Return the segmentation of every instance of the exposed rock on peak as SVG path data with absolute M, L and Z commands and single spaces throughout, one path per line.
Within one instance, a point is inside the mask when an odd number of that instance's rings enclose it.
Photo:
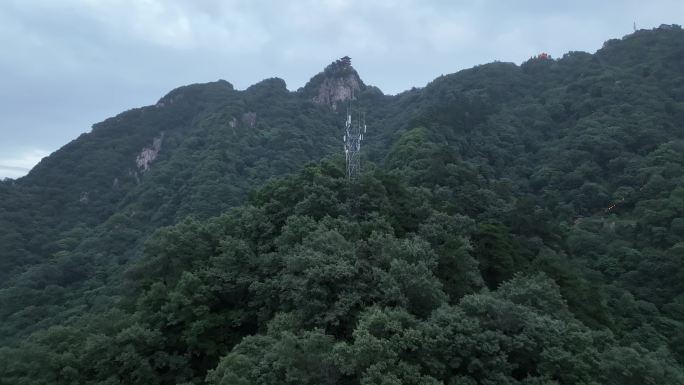
M 326 78 L 318 88 L 318 94 L 313 97 L 313 101 L 318 104 L 330 105 L 335 110 L 337 106 L 337 103 L 352 99 L 354 93 L 361 90 L 358 78 L 352 75 L 348 75 L 344 77 Z
M 330 106 L 334 111 L 337 107 L 337 104 L 354 98 L 354 94 L 366 88 L 355 69 L 351 65 L 351 59 L 347 56 L 333 62 L 324 69 L 324 71 L 314 76 L 304 88 L 304 92 L 309 96 L 314 103 Z

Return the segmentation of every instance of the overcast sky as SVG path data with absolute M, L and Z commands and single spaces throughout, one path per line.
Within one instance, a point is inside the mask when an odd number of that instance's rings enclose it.
M 392 94 L 423 85 L 438 76 L 495 60 L 519 63 L 542 51 L 557 57 L 572 50 L 595 52 L 608 38 L 619 38 L 631 32 L 635 21 L 638 28 L 652 28 L 661 24 L 683 24 L 684 0 L 619 1 L 475 0 L 468 1 L 388 0 L 381 1 L 363 0 L 291 1 L 275 0 L 0 0 L 0 178 L 21 176 L 41 158 L 89 130 L 92 124 L 130 108 L 153 104 L 163 95 L 179 85 L 225 79 L 241 90 L 265 78 L 277 76 L 286 80 L 289 89 L 294 91 L 334 59 L 348 54 L 364 81 Z

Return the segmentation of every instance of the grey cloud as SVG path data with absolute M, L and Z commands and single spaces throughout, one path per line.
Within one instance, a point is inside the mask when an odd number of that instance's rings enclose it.
M 11 171 L 26 172 L 30 170 L 27 168 L 22 167 L 8 166 L 0 165 L 0 170 L 7 171 Z

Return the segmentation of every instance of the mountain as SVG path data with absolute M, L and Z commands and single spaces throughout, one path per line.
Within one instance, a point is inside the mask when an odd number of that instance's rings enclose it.
M 556 60 L 542 54 L 519 65 L 495 62 L 437 78 L 428 85 L 392 96 L 364 83 L 347 57 L 333 62 L 298 91 L 290 92 L 282 79 L 270 78 L 241 91 L 225 81 L 179 87 L 151 106 L 130 110 L 103 122 L 42 161 L 24 179 L 0 181 L 0 383 L 215 384 L 440 384 L 569 384 L 684 384 L 684 31 L 678 26 L 665 25 L 608 41 L 595 53 L 571 52 Z M 360 179 L 347 180 L 341 155 L 343 124 L 349 102 L 368 122 Z

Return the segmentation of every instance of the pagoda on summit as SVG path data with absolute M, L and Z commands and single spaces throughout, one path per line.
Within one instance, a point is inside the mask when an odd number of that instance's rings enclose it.
M 349 56 L 345 56 L 341 58 L 338 61 L 342 67 L 350 67 L 351 65 L 351 59 Z

